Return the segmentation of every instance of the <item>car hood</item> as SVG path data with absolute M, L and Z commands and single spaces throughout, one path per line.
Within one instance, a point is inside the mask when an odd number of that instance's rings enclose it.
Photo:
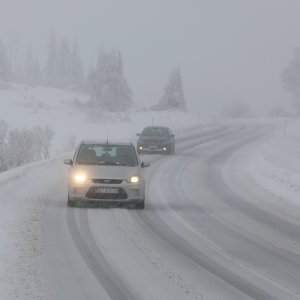
M 131 176 L 138 175 L 140 174 L 140 168 L 139 166 L 133 167 L 117 166 L 89 165 L 77 165 L 73 167 L 69 170 L 73 173 L 78 172 L 85 172 L 88 178 L 99 179 L 126 179 Z

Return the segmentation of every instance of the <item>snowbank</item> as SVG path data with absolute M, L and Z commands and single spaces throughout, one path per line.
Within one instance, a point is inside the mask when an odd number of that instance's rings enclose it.
M 271 139 L 260 146 L 253 154 L 249 164 L 250 175 L 257 184 L 276 195 L 278 197 L 286 201 L 291 201 L 295 204 L 300 205 L 299 193 L 300 189 L 300 120 L 292 120 L 288 122 L 285 120 L 283 125 L 276 132 Z

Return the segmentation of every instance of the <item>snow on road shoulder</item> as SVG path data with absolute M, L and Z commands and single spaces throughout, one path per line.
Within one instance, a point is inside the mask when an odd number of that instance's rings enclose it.
M 44 244 L 43 239 L 42 227 L 45 211 L 45 193 L 57 183 L 57 177 L 61 176 L 59 171 L 63 172 L 63 168 L 59 169 L 59 165 L 63 165 L 60 158 L 50 160 L 32 163 L 0 174 L 1 199 L 0 200 L 0 259 L 1 263 L 0 274 L 0 299 L 6 300 L 15 299 L 44 299 L 44 285 L 42 273 L 41 263 Z
M 292 203 L 300 206 L 299 194 L 300 190 L 300 121 L 298 120 L 293 122 L 284 124 L 274 135 L 272 139 L 258 147 L 249 162 L 249 169 L 250 175 L 255 182 L 266 190 L 271 192 L 284 201 L 288 201 Z M 286 129 L 283 127 L 286 125 Z

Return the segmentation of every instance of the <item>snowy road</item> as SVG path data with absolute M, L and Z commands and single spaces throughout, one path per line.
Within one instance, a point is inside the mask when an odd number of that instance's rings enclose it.
M 259 125 L 219 126 L 190 129 L 189 134 L 177 138 L 176 154 L 171 156 L 145 155 L 141 159 L 151 161 L 151 167 L 146 170 L 147 184 L 146 210 L 66 208 L 66 178 L 62 179 L 67 171 L 60 161 L 53 161 L 50 167 L 42 163 L 27 173 L 27 182 L 43 174 L 43 181 L 30 199 L 30 203 L 39 204 L 33 214 L 43 214 L 37 221 L 43 228 L 31 232 L 39 242 L 38 246 L 32 243 L 25 250 L 24 255 L 31 255 L 35 264 L 24 289 L 15 293 L 16 298 L 29 299 L 220 299 L 300 299 L 300 222 L 286 213 L 280 214 L 280 207 L 272 205 L 273 195 L 257 186 L 248 175 L 245 165 L 253 149 L 266 138 L 273 127 Z M 18 184 L 21 188 L 14 199 L 16 206 L 27 194 L 24 179 L 17 176 L 2 184 L 7 194 L 13 193 L 13 185 Z

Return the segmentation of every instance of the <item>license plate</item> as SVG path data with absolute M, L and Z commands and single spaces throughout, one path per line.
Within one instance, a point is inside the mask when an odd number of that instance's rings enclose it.
M 104 188 L 100 187 L 102 188 L 95 188 L 95 193 L 104 193 L 115 194 L 119 193 L 119 189 L 117 188 L 108 188 L 102 187 Z

